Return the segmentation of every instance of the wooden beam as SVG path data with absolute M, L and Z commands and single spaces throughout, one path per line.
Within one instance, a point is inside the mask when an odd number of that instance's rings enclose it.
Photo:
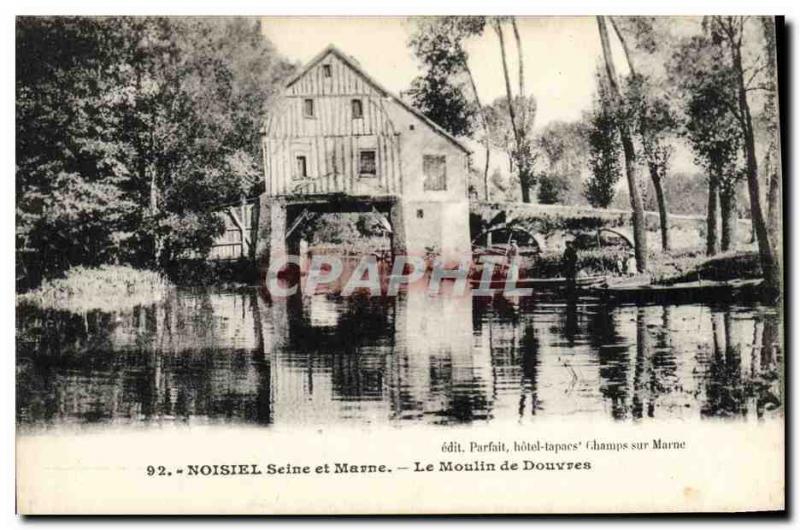
M 391 225 L 384 215 L 373 205 L 372 210 L 373 213 L 377 214 L 379 220 L 382 226 L 387 233 L 392 234 L 393 232 Z
M 245 252 L 244 245 L 246 244 L 249 251 L 251 244 L 251 239 L 243 223 L 239 218 L 236 212 L 236 208 L 232 206 L 228 208 L 227 212 L 230 217 L 234 223 L 241 232 L 242 236 L 242 253 L 244 256 Z
M 293 232 L 296 229 L 304 222 L 309 215 L 308 209 L 304 209 L 298 216 L 292 225 L 287 231 L 285 237 L 288 238 Z

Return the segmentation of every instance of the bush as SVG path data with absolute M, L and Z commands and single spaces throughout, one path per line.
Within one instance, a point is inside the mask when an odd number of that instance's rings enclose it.
M 557 173 L 545 173 L 540 176 L 537 197 L 540 204 L 554 204 L 563 203 L 565 194 L 569 188 L 569 182 L 564 175 Z
M 758 254 L 754 252 L 732 252 L 708 258 L 704 255 L 703 251 L 698 249 L 693 252 L 688 252 L 682 255 L 673 255 L 668 257 L 668 262 L 657 268 L 656 280 L 660 283 L 672 283 L 703 280 L 724 281 L 736 279 L 761 278 L 762 274 Z
M 76 267 L 69 269 L 62 278 L 46 280 L 36 289 L 17 296 L 17 301 L 31 303 L 46 309 L 55 309 L 81 313 L 96 310 L 111 312 L 132 308 L 141 304 L 150 304 L 160 301 L 169 289 L 169 282 L 159 273 L 147 270 L 140 270 L 122 266 L 105 265 L 98 268 Z
M 577 250 L 577 269 L 589 275 L 608 274 L 617 274 L 617 264 L 620 259 L 623 263 L 629 258 L 628 249 L 620 247 L 613 248 Z M 539 278 L 564 277 L 563 252 L 545 252 L 538 257 L 528 271 L 528 275 Z

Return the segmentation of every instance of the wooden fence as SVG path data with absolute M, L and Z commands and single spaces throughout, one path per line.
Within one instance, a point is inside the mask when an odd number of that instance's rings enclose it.
M 257 210 L 255 203 L 248 203 L 240 206 L 231 206 L 226 208 L 218 213 L 225 223 L 225 233 L 216 239 L 208 256 L 207 260 L 220 261 L 237 260 L 243 258 L 248 258 L 252 256 L 252 248 L 255 243 L 257 224 Z

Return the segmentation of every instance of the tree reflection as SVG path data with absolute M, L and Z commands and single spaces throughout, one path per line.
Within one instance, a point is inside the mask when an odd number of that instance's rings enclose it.
M 758 376 L 753 378 L 753 382 L 757 396 L 757 414 L 760 419 L 767 413 L 779 409 L 784 398 L 783 365 L 780 331 L 780 321 L 776 318 L 765 317 L 762 321 L 763 331 L 759 349 L 754 342 L 754 356 L 757 360 Z
M 713 350 L 707 373 L 706 401 L 702 409 L 703 415 L 716 416 L 728 416 L 742 413 L 742 408 L 744 399 L 741 366 L 741 360 L 738 349 L 733 343 L 730 326 L 730 313 L 727 311 L 723 313 L 717 312 L 712 315 L 713 337 Z
M 627 403 L 629 394 L 628 383 L 630 353 L 623 339 L 618 332 L 614 312 L 604 306 L 599 306 L 591 316 L 588 328 L 590 343 L 597 352 L 599 368 L 600 386 L 600 392 L 603 397 L 610 401 L 612 417 L 618 420 L 627 417 L 628 407 Z
M 163 305 L 140 307 L 126 314 L 90 313 L 82 316 L 32 310 L 19 330 L 28 340 L 18 342 L 18 364 L 23 367 L 18 383 L 18 418 L 25 422 L 143 420 L 205 418 L 209 420 L 237 418 L 241 421 L 269 423 L 269 365 L 251 339 L 244 340 L 248 347 L 240 344 L 239 337 L 258 335 L 253 327 L 251 294 L 234 294 L 220 307 L 213 307 L 207 294 L 188 301 L 171 300 Z
M 17 411 L 19 423 L 163 422 L 168 421 L 253 423 L 396 422 L 465 423 L 503 418 L 519 421 L 547 415 L 598 414 L 620 420 L 665 417 L 762 417 L 781 412 L 783 385 L 780 320 L 770 309 L 684 306 L 615 307 L 582 300 L 579 305 L 538 297 L 522 299 L 431 296 L 424 292 L 409 292 L 390 298 L 318 294 L 273 301 L 253 289 L 231 292 L 182 292 L 157 305 L 142 306 L 118 315 L 95 312 L 79 315 L 18 306 L 17 355 Z
M 737 340 L 734 334 L 735 326 L 731 309 L 712 315 L 714 335 L 713 350 L 705 377 L 705 400 L 701 409 L 702 415 L 717 417 L 743 416 L 753 412 L 760 419 L 766 414 L 780 408 L 782 400 L 781 391 L 782 387 L 780 371 L 782 364 L 779 336 L 779 321 L 771 315 L 763 314 L 755 321 L 751 342 L 746 358 L 743 354 L 743 344 Z M 743 364 L 746 359 L 749 367 L 744 369 Z

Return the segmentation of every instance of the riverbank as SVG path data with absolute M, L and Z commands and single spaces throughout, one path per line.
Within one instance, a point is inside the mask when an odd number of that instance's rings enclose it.
M 116 311 L 161 301 L 172 285 L 228 287 L 258 284 L 255 269 L 248 260 L 231 262 L 187 262 L 163 275 L 156 272 L 123 266 L 109 265 L 93 268 L 78 267 L 68 270 L 64 277 L 46 281 L 36 289 L 17 295 L 18 302 L 31 303 L 43 308 L 84 312 L 93 310 Z M 701 249 L 693 249 L 651 254 L 647 273 L 626 277 L 630 279 L 641 278 L 642 282 L 664 285 L 702 280 L 722 281 L 761 278 L 761 273 L 757 254 L 753 251 L 738 251 L 707 257 Z M 618 264 L 629 258 L 627 249 L 611 248 L 582 250 L 578 252 L 578 268 L 585 275 L 624 276 L 618 272 Z M 550 278 L 563 277 L 562 253 L 544 253 L 532 260 L 524 275 L 535 278 Z
M 652 283 L 665 284 L 687 281 L 708 280 L 724 281 L 738 279 L 752 279 L 762 277 L 757 253 L 750 250 L 733 251 L 711 257 L 705 256 L 705 249 L 693 248 L 667 252 L 652 252 L 648 258 L 648 271 L 640 276 L 650 278 Z M 612 248 L 577 250 L 577 269 L 588 275 L 623 275 L 618 272 L 618 263 L 625 263 L 630 257 L 630 249 L 621 247 Z M 531 259 L 528 270 L 531 277 L 544 278 L 563 277 L 563 252 L 545 252 Z
M 34 304 L 45 309 L 65 310 L 75 312 L 84 312 L 95 310 L 110 312 L 133 308 L 138 305 L 155 303 L 163 299 L 170 287 L 170 282 L 157 272 L 116 265 L 105 265 L 98 268 L 75 267 L 67 271 L 64 277 L 45 281 L 36 289 L 17 295 L 17 302 Z
M 740 279 L 756 279 L 762 276 L 758 254 L 754 251 L 734 251 L 708 257 L 702 251 L 686 252 L 654 258 L 652 266 L 654 283 L 660 283 L 665 284 L 681 282 L 703 280 L 724 281 Z

